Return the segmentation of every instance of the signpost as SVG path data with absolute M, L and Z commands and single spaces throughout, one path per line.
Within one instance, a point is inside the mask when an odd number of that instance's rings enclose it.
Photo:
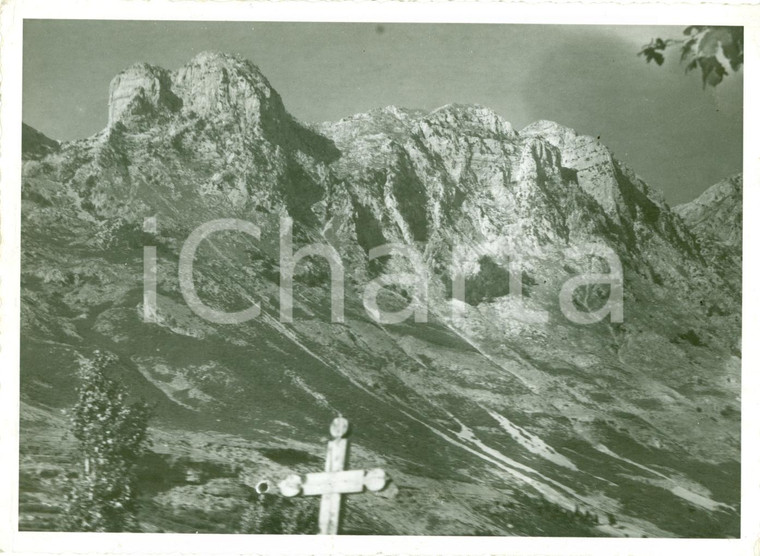
M 320 534 L 338 534 L 340 522 L 341 499 L 342 495 L 363 492 L 365 488 L 371 491 L 383 490 L 387 482 L 385 471 L 381 469 L 374 469 L 369 471 L 359 470 L 346 470 L 348 442 L 347 435 L 349 426 L 348 421 L 341 416 L 332 421 L 330 428 L 332 439 L 328 441 L 325 469 L 323 473 L 310 473 L 302 477 L 298 475 L 290 475 L 278 484 L 281 494 L 287 497 L 300 495 L 309 496 L 322 496 L 319 517 Z

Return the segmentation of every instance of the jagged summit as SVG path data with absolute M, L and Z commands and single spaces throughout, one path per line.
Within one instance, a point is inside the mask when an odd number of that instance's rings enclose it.
M 385 133 L 398 136 L 407 134 L 411 131 L 411 126 L 427 113 L 423 110 L 403 108 L 393 105 L 380 108 L 375 108 L 366 112 L 354 114 L 334 122 L 326 122 L 318 123 L 315 127 L 323 133 L 334 137 L 338 140 L 344 140 L 361 135 Z
M 178 92 L 183 99 L 186 110 L 192 110 L 201 115 L 217 115 L 239 117 L 249 123 L 259 123 L 260 118 L 270 116 L 272 112 L 277 112 L 278 117 L 284 110 L 280 97 L 257 67 L 251 62 L 240 57 L 214 52 L 202 52 L 172 76 Z
M 447 126 L 463 133 L 481 133 L 486 132 L 494 136 L 504 138 L 515 138 L 517 135 L 511 124 L 491 109 L 477 104 L 468 104 L 452 103 L 440 107 L 434 110 L 425 118 L 425 122 L 431 125 Z
M 522 135 L 543 135 L 549 137 L 563 137 L 565 136 L 574 137 L 578 135 L 576 131 L 555 121 L 542 119 L 531 123 L 523 128 L 518 132 Z
M 239 56 L 217 52 L 201 52 L 184 66 L 173 72 L 145 63 L 135 64 L 117 75 L 111 83 L 109 99 L 109 126 L 121 121 L 127 124 L 132 117 L 178 113 L 214 118 L 224 121 L 234 120 L 245 126 L 260 126 L 263 120 L 279 119 L 285 113 L 280 97 L 257 67 L 251 62 Z
M 742 196 L 743 182 L 741 173 L 727 178 L 709 188 L 693 201 L 674 207 L 674 212 L 680 215 L 689 228 L 700 237 L 707 240 L 720 242 L 726 246 L 737 248 L 741 251 L 742 239 Z
M 208 51 L 202 51 L 195 55 L 184 67 L 192 66 L 209 67 L 213 66 L 226 68 L 253 74 L 257 74 L 264 78 L 258 67 L 250 60 L 239 54 L 210 50 Z
M 397 136 L 420 131 L 424 134 L 453 133 L 462 136 L 477 136 L 509 141 L 516 138 L 517 134 L 511 124 L 491 109 L 477 104 L 450 103 L 429 111 L 418 109 L 413 109 L 392 105 L 349 116 L 336 122 L 324 122 L 317 126 L 328 134 L 333 134 L 339 137 L 384 133 Z
M 109 128 L 119 123 L 162 144 L 167 133 L 172 139 L 172 148 L 191 153 L 201 145 L 210 153 L 224 151 L 235 160 L 232 167 L 218 169 L 213 181 L 225 196 L 235 170 L 258 177 L 241 179 L 233 191 L 242 204 L 265 195 L 265 190 L 282 190 L 291 204 L 303 196 L 307 182 L 316 202 L 327 191 L 341 191 L 324 182 L 333 178 L 350 184 L 351 194 L 369 204 L 368 192 L 384 190 L 385 199 L 370 202 L 379 227 L 387 227 L 382 237 L 427 238 L 427 230 L 441 227 L 445 219 L 458 220 L 463 206 L 472 211 L 467 225 L 491 230 L 494 237 L 509 229 L 521 230 L 514 240 L 535 246 L 544 241 L 607 229 L 605 239 L 631 248 L 645 237 L 659 236 L 668 244 L 685 245 L 690 253 L 696 248 L 680 220 L 675 219 L 660 196 L 615 157 L 597 138 L 584 136 L 554 121 L 538 120 L 519 131 L 493 110 L 476 104 L 450 103 L 428 112 L 389 106 L 310 128 L 301 125 L 288 114 L 279 95 L 256 65 L 240 56 L 216 52 L 202 52 L 173 72 L 147 63 L 134 64 L 117 75 L 110 85 Z M 264 172 L 246 162 L 253 154 L 273 167 Z M 482 222 L 482 212 L 474 208 L 488 202 L 494 212 Z M 336 200 L 322 199 L 328 205 Z
M 109 126 L 129 116 L 136 116 L 163 111 L 175 111 L 181 107 L 181 101 L 172 91 L 172 85 L 169 72 L 162 68 L 141 62 L 133 65 L 122 71 L 111 81 L 109 89 Z
M 549 120 L 539 120 L 527 126 L 520 131 L 520 136 L 540 138 L 559 150 L 562 166 L 572 171 L 580 186 L 593 197 L 611 219 L 618 224 L 632 230 L 636 221 L 660 222 L 655 227 L 661 232 L 683 236 L 678 223 L 673 221 L 660 192 L 653 189 L 637 176 L 635 172 L 625 164 L 615 158 L 612 152 L 597 138 L 580 134 L 568 127 Z

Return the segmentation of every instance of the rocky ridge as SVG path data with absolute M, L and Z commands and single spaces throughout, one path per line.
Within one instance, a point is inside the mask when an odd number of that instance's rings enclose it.
M 742 174 L 730 177 L 712 186 L 696 199 L 690 202 L 674 207 L 674 211 L 681 217 L 693 233 L 702 240 L 718 242 L 741 253 L 742 237 Z

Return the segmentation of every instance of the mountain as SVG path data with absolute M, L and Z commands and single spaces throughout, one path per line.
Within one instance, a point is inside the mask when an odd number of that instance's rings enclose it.
M 59 148 L 59 144 L 56 140 L 51 139 L 28 125 L 22 123 L 22 151 L 24 159 L 28 159 L 41 158 L 55 151 Z
M 108 127 L 92 137 L 58 144 L 25 126 L 22 200 L 21 375 L 21 527 L 29 530 L 55 528 L 60 477 L 75 468 L 62 410 L 73 404 L 76 365 L 98 348 L 119 357 L 119 377 L 135 395 L 154 404 L 153 453 L 143 472 L 143 530 L 235 532 L 256 481 L 321 469 L 327 425 L 339 413 L 349 418 L 353 428 L 351 467 L 384 467 L 394 482 L 383 493 L 349 496 L 344 531 L 376 534 L 692 536 L 739 536 L 740 342 L 741 258 L 731 274 L 721 267 L 690 211 L 675 210 L 599 141 L 552 122 L 540 121 L 518 131 L 489 108 L 448 104 L 431 112 L 388 107 L 333 122 L 306 124 L 293 118 L 260 70 L 246 59 L 204 52 L 176 72 L 138 63 L 111 81 Z M 238 219 L 259 227 L 260 239 L 234 231 L 215 232 L 198 246 L 191 274 L 199 297 L 210 308 L 231 312 L 259 303 L 260 315 L 240 324 L 217 324 L 195 314 L 186 303 L 178 278 L 181 247 L 196 227 L 215 219 Z M 323 256 L 304 257 L 294 268 L 293 321 L 281 318 L 283 217 L 292 219 L 293 251 L 315 243 L 339 257 L 344 273 L 343 319 L 332 317 L 331 267 Z M 563 285 L 589 273 L 606 276 L 616 268 L 605 252 L 616 255 L 622 268 L 623 316 L 579 325 L 565 314 L 602 309 L 615 284 L 581 285 L 561 304 Z M 143 246 L 157 246 L 158 264 L 156 322 L 143 321 Z M 381 325 L 376 316 L 409 306 L 428 317 Z M 368 284 L 393 274 L 370 312 L 363 306 Z M 465 300 L 453 299 L 452 272 L 464 276 Z M 389 243 L 406 247 L 406 254 L 376 255 L 371 249 Z M 740 233 L 740 220 L 721 220 L 728 238 Z M 155 230 L 142 228 L 146 218 L 155 218 Z
M 674 207 L 674 211 L 682 218 L 692 232 L 702 241 L 721 243 L 726 247 L 741 253 L 742 238 L 741 234 L 742 226 L 742 175 L 738 174 L 725 179 L 709 188 L 696 199 L 690 202 Z
M 742 234 L 742 175 L 738 174 L 727 178 L 709 188 L 694 201 L 674 207 L 674 211 L 679 215 L 701 244 L 703 253 L 710 258 L 710 262 L 730 281 L 735 289 L 741 290 Z

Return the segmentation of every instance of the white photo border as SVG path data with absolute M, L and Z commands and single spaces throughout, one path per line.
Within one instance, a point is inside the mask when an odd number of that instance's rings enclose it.
M 0 269 L 0 476 L 4 477 L 0 491 L 0 550 L 16 554 L 371 554 L 597 554 L 601 555 L 628 554 L 760 554 L 760 373 L 756 370 L 760 357 L 760 295 L 760 288 L 754 287 L 760 253 L 752 239 L 760 239 L 760 218 L 753 219 L 754 208 L 760 207 L 760 103 L 750 101 L 760 98 L 760 4 L 589 2 L 407 2 L 375 1 L 111 0 L 0 0 Z M 24 19 L 99 19 L 122 20 L 374 22 L 599 24 L 610 25 L 740 25 L 745 27 L 744 100 L 744 159 L 743 300 L 741 538 L 736 540 L 503 537 L 317 536 L 115 533 L 48 533 L 18 532 L 19 371 L 21 111 L 22 95 L 22 31 Z

